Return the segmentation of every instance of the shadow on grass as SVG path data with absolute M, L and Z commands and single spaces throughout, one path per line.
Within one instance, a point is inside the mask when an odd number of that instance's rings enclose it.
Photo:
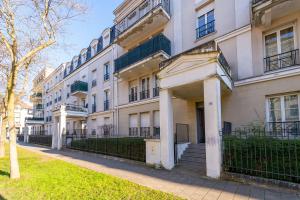
M 0 170 L 0 176 L 8 176 L 9 178 L 10 174 L 8 172 Z M 0 195 L 0 200 L 1 200 L 1 196 Z
M 0 196 L 0 200 L 6 200 L 1 194 Z

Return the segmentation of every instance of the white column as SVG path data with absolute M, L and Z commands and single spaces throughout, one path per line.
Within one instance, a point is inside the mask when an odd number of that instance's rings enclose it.
M 205 120 L 206 154 L 206 162 L 207 176 L 213 178 L 219 178 L 221 173 L 221 143 L 220 139 L 221 121 L 221 100 L 220 81 L 217 77 L 213 77 L 204 81 L 204 93 L 205 115 Z
M 60 150 L 62 149 L 62 144 L 63 140 L 62 136 L 66 131 L 66 118 L 67 114 L 65 110 L 65 106 L 61 106 L 60 115 L 59 123 L 59 127 L 57 137 L 57 149 Z
M 170 170 L 174 167 L 174 141 L 173 120 L 173 108 L 172 97 L 172 93 L 169 89 L 165 89 L 160 91 L 160 127 L 161 149 L 161 160 L 163 167 Z
M 59 121 L 57 117 L 55 115 L 53 118 L 54 124 L 52 132 L 52 149 L 56 149 L 57 147 L 57 138 L 59 126 L 59 122 L 57 121 Z

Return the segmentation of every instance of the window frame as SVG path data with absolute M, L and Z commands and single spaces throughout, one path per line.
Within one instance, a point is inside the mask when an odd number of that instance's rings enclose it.
M 266 103 L 266 115 L 267 123 L 273 122 L 274 121 L 270 121 L 270 99 L 273 98 L 280 98 L 280 108 L 281 118 L 281 122 L 292 122 L 286 120 L 286 114 L 285 101 L 285 97 L 290 96 L 297 95 L 298 99 L 297 104 L 298 102 L 298 120 L 295 121 L 300 121 L 300 93 L 298 92 L 295 93 L 291 93 L 279 95 L 275 95 L 267 97 L 266 100 L 265 105 Z
M 280 32 L 284 30 L 292 27 L 293 28 L 294 38 L 294 49 L 298 49 L 297 34 L 297 27 L 295 23 L 290 23 L 276 28 L 275 28 L 264 33 L 263 34 L 263 46 L 264 58 L 268 57 L 267 56 L 266 49 L 266 36 L 276 33 L 277 45 L 277 51 L 278 51 L 276 55 L 283 53 L 282 51 L 281 42 L 281 36 Z

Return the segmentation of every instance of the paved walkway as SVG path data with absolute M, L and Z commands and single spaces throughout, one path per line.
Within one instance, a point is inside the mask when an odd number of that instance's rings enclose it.
M 297 192 L 276 188 L 271 188 L 259 186 L 249 185 L 234 182 L 213 180 L 206 178 L 194 176 L 184 173 L 182 173 L 176 169 L 171 171 L 162 170 L 158 170 L 148 167 L 143 164 L 125 160 L 89 153 L 68 150 L 58 151 L 43 147 L 21 144 L 20 147 L 33 151 L 83 167 L 88 169 L 122 178 L 150 188 L 174 194 L 187 199 L 198 200 L 204 199 L 206 200 L 210 200 L 253 199 L 282 200 L 282 199 L 293 200 L 295 199 L 300 200 L 300 191 L 297 195 Z

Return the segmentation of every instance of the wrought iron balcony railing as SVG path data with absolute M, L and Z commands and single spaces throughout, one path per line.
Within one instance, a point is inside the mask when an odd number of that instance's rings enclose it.
M 66 104 L 65 106 L 65 110 L 68 111 L 82 112 L 87 113 L 87 108 L 86 108 L 82 106 L 69 104 Z
M 81 81 L 75 81 L 71 86 L 71 93 L 80 92 L 87 92 L 88 90 L 88 83 Z
M 279 137 L 284 136 L 282 137 L 300 136 L 300 121 L 290 121 L 286 122 L 268 122 L 266 125 L 266 129 L 270 136 L 271 135 Z
M 136 127 L 130 127 L 129 130 L 129 136 L 136 137 L 140 136 L 139 135 L 138 132 L 138 128 Z
M 128 29 L 135 25 L 135 24 L 146 16 L 151 12 L 156 9 L 160 7 L 165 10 L 169 15 L 170 11 L 170 0 L 145 0 L 135 9 L 131 12 L 122 20 L 116 25 L 116 37 L 117 37 Z
M 129 102 L 132 102 L 137 101 L 137 93 L 136 92 L 134 93 L 129 94 Z
M 104 74 L 104 81 L 108 81 L 110 78 L 110 77 L 109 73 L 105 73 L 107 74 Z
M 149 137 L 150 137 L 150 127 L 141 127 L 140 130 L 140 137 L 146 137 L 144 138 Z
M 264 58 L 265 66 L 265 72 L 269 72 L 272 71 L 286 68 L 294 66 L 300 64 L 299 59 L 299 49 L 297 49 L 283 53 L 277 55 L 271 56 Z
M 159 95 L 160 88 L 159 87 L 155 87 L 154 89 L 153 87 L 153 97 L 158 97 Z
M 141 91 L 140 94 L 140 100 L 142 100 L 150 98 L 150 91 L 148 90 L 143 90 L 145 91 Z
M 44 121 L 44 118 L 40 117 L 42 118 L 38 117 L 29 117 L 25 118 L 25 121 Z
M 160 127 L 153 127 L 153 137 L 156 138 L 160 138 Z
M 133 64 L 146 58 L 152 55 L 161 51 L 165 52 L 169 55 L 171 55 L 171 43 L 169 39 L 165 36 L 163 34 L 159 34 L 151 39 L 125 54 L 119 58 L 115 60 L 115 72 L 118 72 L 128 67 Z
M 196 31 L 196 38 L 198 39 L 203 37 L 211 33 L 215 32 L 215 20 L 212 20 L 214 21 L 209 22 L 206 24 L 197 28 Z

